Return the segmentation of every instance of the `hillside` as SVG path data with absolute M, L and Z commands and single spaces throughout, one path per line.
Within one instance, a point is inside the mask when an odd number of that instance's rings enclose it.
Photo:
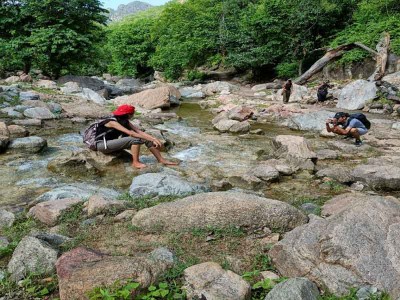
M 119 5 L 117 9 L 115 10 L 111 9 L 108 9 L 110 13 L 109 16 L 109 20 L 112 22 L 118 21 L 129 15 L 132 15 L 142 11 L 144 11 L 152 7 L 154 7 L 153 6 L 145 2 L 138 1 L 134 1 L 129 3 L 125 5 L 123 4 Z

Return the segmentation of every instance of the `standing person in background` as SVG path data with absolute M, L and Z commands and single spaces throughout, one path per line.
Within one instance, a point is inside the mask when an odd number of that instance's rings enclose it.
M 328 93 L 328 88 L 332 88 L 333 86 L 329 84 L 329 81 L 324 81 L 318 88 L 317 92 L 318 102 L 324 102 L 326 100 Z
M 291 90 L 293 85 L 291 79 L 288 79 L 284 85 L 283 86 L 282 94 L 284 103 L 288 103 L 291 94 Z

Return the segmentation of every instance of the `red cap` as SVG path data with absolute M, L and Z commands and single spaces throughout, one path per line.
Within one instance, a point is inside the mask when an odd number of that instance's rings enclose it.
M 126 115 L 130 114 L 134 114 L 135 110 L 135 107 L 131 105 L 126 104 L 119 106 L 113 113 L 113 115 L 118 116 Z

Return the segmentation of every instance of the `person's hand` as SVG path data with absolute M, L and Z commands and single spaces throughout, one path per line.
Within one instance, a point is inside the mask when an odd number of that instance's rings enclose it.
M 332 121 L 332 119 L 327 119 L 326 122 L 326 124 L 330 124 Z
M 155 138 L 152 140 L 152 141 L 156 148 L 161 148 L 162 146 L 162 145 L 161 141 Z

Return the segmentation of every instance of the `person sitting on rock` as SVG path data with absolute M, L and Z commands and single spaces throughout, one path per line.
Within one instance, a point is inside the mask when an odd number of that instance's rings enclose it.
M 332 132 L 336 134 L 343 135 L 347 137 L 355 137 L 355 145 L 358 147 L 362 145 L 362 140 L 361 142 L 360 136 L 365 134 L 369 131 L 362 122 L 356 118 L 349 118 L 350 114 L 343 112 L 339 112 L 335 114 L 334 118 L 326 120 L 326 129 L 328 132 Z
M 332 84 L 331 86 L 328 81 L 324 81 L 318 88 L 317 93 L 317 97 L 319 102 L 324 102 L 326 100 L 328 93 L 328 88 L 332 88 Z
M 282 92 L 283 100 L 284 103 L 288 103 L 291 94 L 291 90 L 293 85 L 291 79 L 288 79 L 286 83 L 283 86 Z
M 159 162 L 165 165 L 178 165 L 178 163 L 169 161 L 163 158 L 159 150 L 162 146 L 161 141 L 154 137 L 136 128 L 129 120 L 134 116 L 135 109 L 132 105 L 121 105 L 112 113 L 116 120 L 111 120 L 99 126 L 97 133 L 99 135 L 106 132 L 103 138 L 97 142 L 97 150 L 103 153 L 107 154 L 119 151 L 125 149 L 130 149 L 133 161 L 132 164 L 133 168 L 141 169 L 147 166 L 139 161 L 140 147 L 144 143 L 149 150 L 156 158 Z

